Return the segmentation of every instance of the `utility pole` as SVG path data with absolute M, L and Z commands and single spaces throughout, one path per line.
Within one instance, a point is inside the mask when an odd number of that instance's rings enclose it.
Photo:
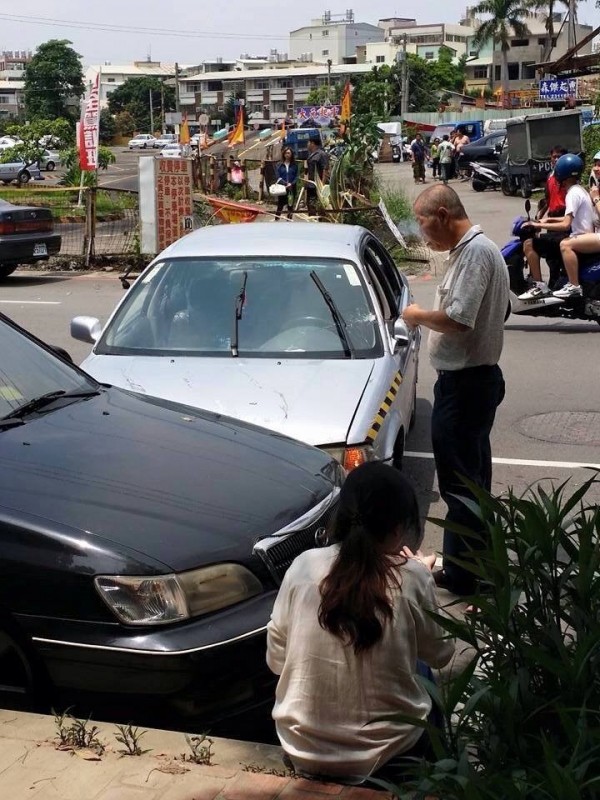
M 149 89 L 149 95 L 150 117 L 150 133 L 154 135 L 154 123 L 153 102 L 152 89 Z
M 568 5 L 568 17 L 567 40 L 567 46 L 568 50 L 572 49 L 576 43 L 575 29 L 576 15 L 576 0 L 569 0 Z
M 166 133 L 165 116 L 164 93 L 164 79 L 161 79 L 161 131 L 163 134 Z
M 400 65 L 401 89 L 401 113 L 402 123 L 405 123 L 405 118 L 408 112 L 409 88 L 409 82 L 407 54 L 407 34 L 405 33 L 402 37 L 402 50 L 397 51 L 396 56 L 396 62 Z

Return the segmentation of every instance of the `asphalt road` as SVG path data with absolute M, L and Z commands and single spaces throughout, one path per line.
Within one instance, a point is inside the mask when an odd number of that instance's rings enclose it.
M 498 412 L 493 435 L 494 471 L 494 491 L 501 492 L 512 486 L 519 493 L 535 482 L 548 479 L 557 483 L 568 479 L 573 490 L 591 474 L 577 465 L 584 463 L 600 464 L 600 426 L 592 423 L 569 443 L 560 419 L 553 429 L 542 431 L 530 418 L 535 415 L 563 412 L 563 424 L 571 412 L 599 412 L 600 372 L 598 361 L 600 326 L 580 321 L 532 319 L 510 317 L 506 326 L 505 345 L 501 363 L 507 384 L 507 395 Z M 66 347 L 78 364 L 90 350 L 89 346 L 69 339 L 69 320 L 77 314 L 90 314 L 104 321 L 124 293 L 115 273 L 97 273 L 64 277 L 18 271 L 0 286 L 0 310 L 48 342 Z M 409 439 L 405 470 L 417 484 L 423 515 L 443 516 L 444 507 L 438 498 L 429 434 L 429 420 L 435 375 L 428 363 L 426 345 L 422 351 L 418 392 L 417 424 Z M 512 219 L 522 211 L 523 200 L 503 197 L 500 193 L 475 194 L 468 184 L 455 184 L 473 221 L 481 223 L 488 234 L 501 246 L 508 237 Z M 383 180 L 391 184 L 401 184 L 409 194 L 422 189 L 412 184 L 409 165 L 382 165 L 379 170 Z M 427 308 L 432 305 L 437 279 L 433 277 L 413 279 L 412 286 L 416 301 Z M 441 549 L 439 529 L 428 522 L 426 529 L 426 546 Z M 593 497 L 600 503 L 600 489 L 595 489 Z M 435 266 L 441 276 L 442 260 L 438 259 Z

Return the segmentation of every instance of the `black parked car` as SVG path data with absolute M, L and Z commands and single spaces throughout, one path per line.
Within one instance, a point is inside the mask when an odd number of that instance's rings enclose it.
M 65 707 L 78 700 L 86 712 L 115 708 L 123 715 L 137 708 L 164 720 L 194 718 L 207 722 L 271 701 L 272 677 L 265 666 L 265 630 L 279 583 L 296 554 L 316 545 L 334 508 L 342 478 L 341 468 L 322 451 L 227 417 L 101 385 L 0 314 L 0 707 Z
M 26 264 L 48 259 L 52 255 L 59 254 L 61 245 L 61 236 L 53 230 L 53 217 L 50 209 L 31 206 L 18 206 L 0 199 L 0 279 L 7 277 L 21 264 Z
M 499 165 L 499 161 L 502 145 L 506 136 L 506 130 L 498 130 L 483 137 L 474 142 L 464 146 L 459 159 L 458 165 L 460 170 L 467 170 L 470 162 L 475 162 L 479 163 L 483 166 L 497 170 Z

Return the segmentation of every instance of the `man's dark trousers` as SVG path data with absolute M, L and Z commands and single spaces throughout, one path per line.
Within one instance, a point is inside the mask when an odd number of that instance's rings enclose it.
M 461 524 L 478 533 L 483 533 L 481 523 L 458 497 L 474 498 L 458 476 L 464 476 L 477 485 L 489 491 L 491 487 L 492 472 L 490 436 L 497 408 L 504 398 L 505 386 L 500 367 L 487 365 L 452 371 L 440 371 L 434 389 L 434 405 L 432 413 L 432 440 L 440 494 L 448 508 L 446 521 Z M 446 529 L 443 535 L 444 571 L 454 592 L 461 594 L 471 594 L 475 590 L 476 580 L 470 572 L 451 562 L 448 557 L 464 558 L 465 552 L 470 549 L 484 546 Z

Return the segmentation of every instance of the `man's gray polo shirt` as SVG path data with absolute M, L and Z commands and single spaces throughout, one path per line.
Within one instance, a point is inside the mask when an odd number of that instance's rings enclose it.
M 504 320 L 509 300 L 509 281 L 507 268 L 498 247 L 482 233 L 481 226 L 472 226 L 449 254 L 447 271 L 436 293 L 435 310 L 443 309 L 451 319 L 467 326 L 469 330 L 460 332 L 442 333 L 431 331 L 429 337 L 429 355 L 432 366 L 437 370 L 456 370 L 476 366 L 497 364 L 501 354 L 503 343 Z

